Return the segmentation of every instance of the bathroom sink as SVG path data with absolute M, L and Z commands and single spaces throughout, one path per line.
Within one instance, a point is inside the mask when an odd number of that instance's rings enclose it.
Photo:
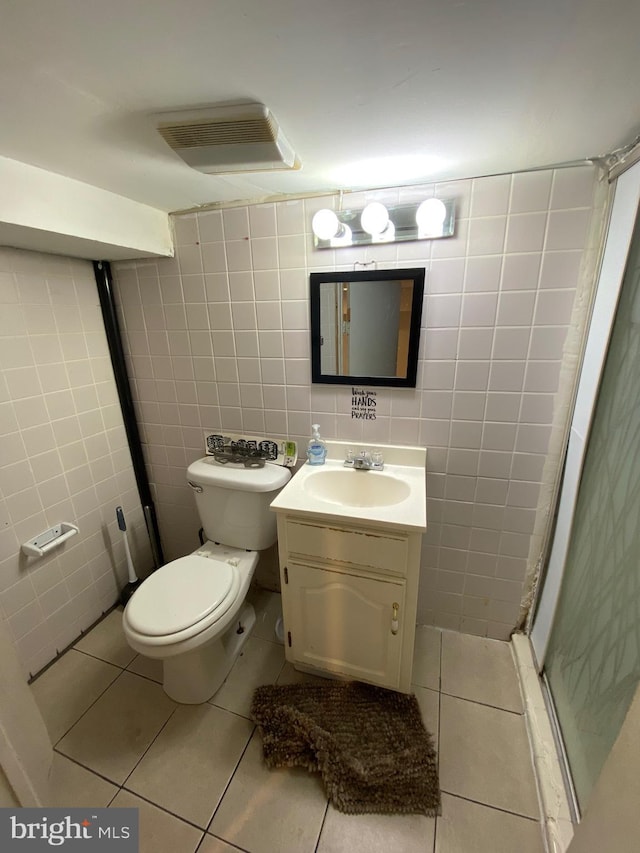
M 313 466 L 306 463 L 301 466 L 271 503 L 271 509 L 277 513 L 292 514 L 351 523 L 363 523 L 368 526 L 424 531 L 426 527 L 426 448 L 390 445 L 360 446 L 351 442 L 325 440 L 329 452 L 324 465 Z M 343 465 L 349 451 L 353 454 L 361 450 L 381 452 L 384 456 L 384 470 L 359 470 Z
M 363 507 L 390 506 L 404 501 L 410 495 L 410 486 L 402 480 L 381 472 L 349 469 L 314 471 L 304 482 L 304 489 L 315 498 L 344 506 Z

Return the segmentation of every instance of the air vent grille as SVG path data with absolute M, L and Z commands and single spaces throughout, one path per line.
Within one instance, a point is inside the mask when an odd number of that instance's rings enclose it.
M 192 148 L 202 146 L 231 145 L 238 145 L 275 142 L 277 135 L 277 129 L 270 115 L 266 118 L 225 121 L 202 121 L 160 126 L 158 130 L 168 144 L 173 148 Z
M 161 113 L 154 116 L 158 132 L 171 149 L 190 167 L 208 174 L 228 174 L 252 171 L 265 171 L 285 169 L 300 169 L 300 164 L 277 122 L 265 105 L 256 103 L 242 103 Z

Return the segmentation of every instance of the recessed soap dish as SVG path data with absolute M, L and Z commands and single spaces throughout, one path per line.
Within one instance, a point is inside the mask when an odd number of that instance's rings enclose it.
M 62 522 L 47 530 L 40 534 L 31 540 L 22 544 L 22 550 L 27 556 L 41 558 L 79 532 L 79 528 L 75 525 L 66 522 Z

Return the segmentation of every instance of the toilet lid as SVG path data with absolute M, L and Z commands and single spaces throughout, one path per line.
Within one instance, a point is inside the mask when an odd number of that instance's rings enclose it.
M 161 636 L 176 633 L 196 624 L 223 603 L 232 586 L 234 569 L 227 563 L 194 555 L 188 555 L 165 565 L 149 576 L 130 599 L 127 606 L 127 620 L 134 630 L 147 636 Z

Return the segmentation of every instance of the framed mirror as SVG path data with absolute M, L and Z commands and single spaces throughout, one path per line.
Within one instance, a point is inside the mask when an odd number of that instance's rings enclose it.
M 407 269 L 310 273 L 311 349 L 312 383 L 361 384 L 394 387 L 415 387 L 425 273 L 424 267 Z

